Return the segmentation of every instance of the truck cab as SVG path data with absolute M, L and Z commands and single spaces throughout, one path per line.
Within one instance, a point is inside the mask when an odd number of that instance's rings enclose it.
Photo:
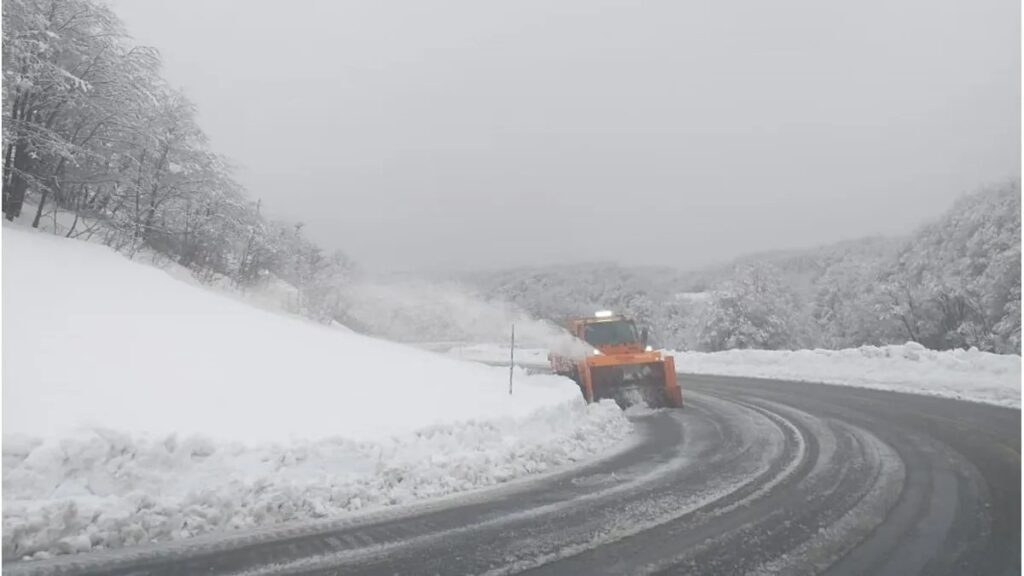
M 647 330 L 638 331 L 634 321 L 607 311 L 596 312 L 595 317 L 576 319 L 570 322 L 570 330 L 576 337 L 590 345 L 602 354 L 608 355 L 638 353 L 652 350 L 647 344 Z

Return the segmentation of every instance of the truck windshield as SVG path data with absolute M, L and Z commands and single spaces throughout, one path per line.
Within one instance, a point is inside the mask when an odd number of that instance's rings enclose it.
M 616 345 L 631 344 L 639 342 L 635 327 L 633 322 L 625 320 L 614 320 L 616 321 L 599 322 L 586 324 L 584 328 L 584 340 L 589 344 L 593 346 Z

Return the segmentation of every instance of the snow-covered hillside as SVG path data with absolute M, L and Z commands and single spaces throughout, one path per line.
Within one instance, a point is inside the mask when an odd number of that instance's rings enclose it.
M 265 311 L 172 278 L 162 270 L 132 262 L 102 246 L 54 237 L 12 225 L 3 228 L 3 529 L 4 557 L 67 552 L 183 537 L 207 531 L 325 516 L 485 486 L 587 457 L 620 442 L 632 428 L 614 405 L 584 406 L 576 386 L 566 379 L 515 371 L 514 394 L 508 395 L 508 370 L 458 360 Z
M 915 343 L 879 347 L 869 346 L 839 350 L 799 350 L 795 351 L 733 350 L 712 353 L 665 351 L 674 356 L 677 370 L 683 374 L 702 374 L 816 382 L 939 396 L 1021 408 L 1021 357 L 1016 355 L 1002 355 L 969 350 L 933 351 Z M 448 356 L 498 364 L 508 361 L 508 349 L 500 345 L 460 345 L 448 347 Z M 517 350 L 517 365 L 541 369 L 547 366 L 546 351 L 538 349 Z M 680 382 L 685 392 L 685 377 Z

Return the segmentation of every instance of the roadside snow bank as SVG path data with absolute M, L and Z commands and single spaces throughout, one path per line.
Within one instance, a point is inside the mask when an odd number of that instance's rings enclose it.
M 610 405 L 584 406 L 576 386 L 566 379 L 515 371 L 515 395 L 508 395 L 508 370 L 467 362 L 274 314 L 177 280 L 159 269 L 134 263 L 104 247 L 5 225 L 3 229 L 3 465 L 3 552 L 6 558 L 63 553 L 183 537 L 209 531 L 323 516 L 485 486 L 587 457 L 621 441 L 632 429 L 619 410 Z
M 248 528 L 290 521 L 331 517 L 377 507 L 402 504 L 498 484 L 592 456 L 619 443 L 632 429 L 612 401 L 588 407 L 579 401 L 539 410 L 528 417 L 463 422 L 430 427 L 411 434 L 362 443 L 341 438 L 254 447 L 214 442 L 201 437 L 142 437 L 99 429 L 84 431 L 74 438 L 4 442 L 3 552 L 5 557 L 44 556 L 103 548 L 116 548 L 156 541 L 175 540 L 217 530 Z
M 806 350 L 790 351 L 734 350 L 712 353 L 663 351 L 674 356 L 677 371 L 681 373 L 747 377 L 815 382 L 939 396 L 1018 408 L 1021 408 L 1021 357 L 1016 355 L 1000 355 L 970 350 L 933 351 L 913 342 L 902 345 L 874 346 L 837 350 Z M 445 347 L 448 356 L 492 364 L 508 363 L 508 349 L 499 345 L 475 345 L 453 344 Z M 543 368 L 548 364 L 545 349 L 516 349 L 516 366 Z M 685 379 L 679 379 L 685 394 Z
M 668 352 L 676 356 L 676 369 L 682 373 L 737 376 L 787 380 L 809 381 L 946 397 L 1019 408 L 1021 404 L 1021 357 L 1016 355 L 1000 355 L 970 350 L 933 351 L 911 342 L 903 345 L 867 346 L 853 349 L 780 351 L 750 350 L 734 350 L 711 353 L 689 352 Z

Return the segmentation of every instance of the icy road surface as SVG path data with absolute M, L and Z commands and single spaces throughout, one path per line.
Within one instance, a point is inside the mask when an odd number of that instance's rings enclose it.
M 686 376 L 682 381 L 686 406 L 682 411 L 641 411 L 631 416 L 643 436 L 637 444 L 602 461 L 459 498 L 379 513 L 359 519 L 311 524 L 35 562 L 3 564 L 6 574 L 445 574 L 838 574 L 1011 574 L 1020 572 L 1020 439 L 1021 411 L 1002 407 L 876 390 L 713 376 Z

